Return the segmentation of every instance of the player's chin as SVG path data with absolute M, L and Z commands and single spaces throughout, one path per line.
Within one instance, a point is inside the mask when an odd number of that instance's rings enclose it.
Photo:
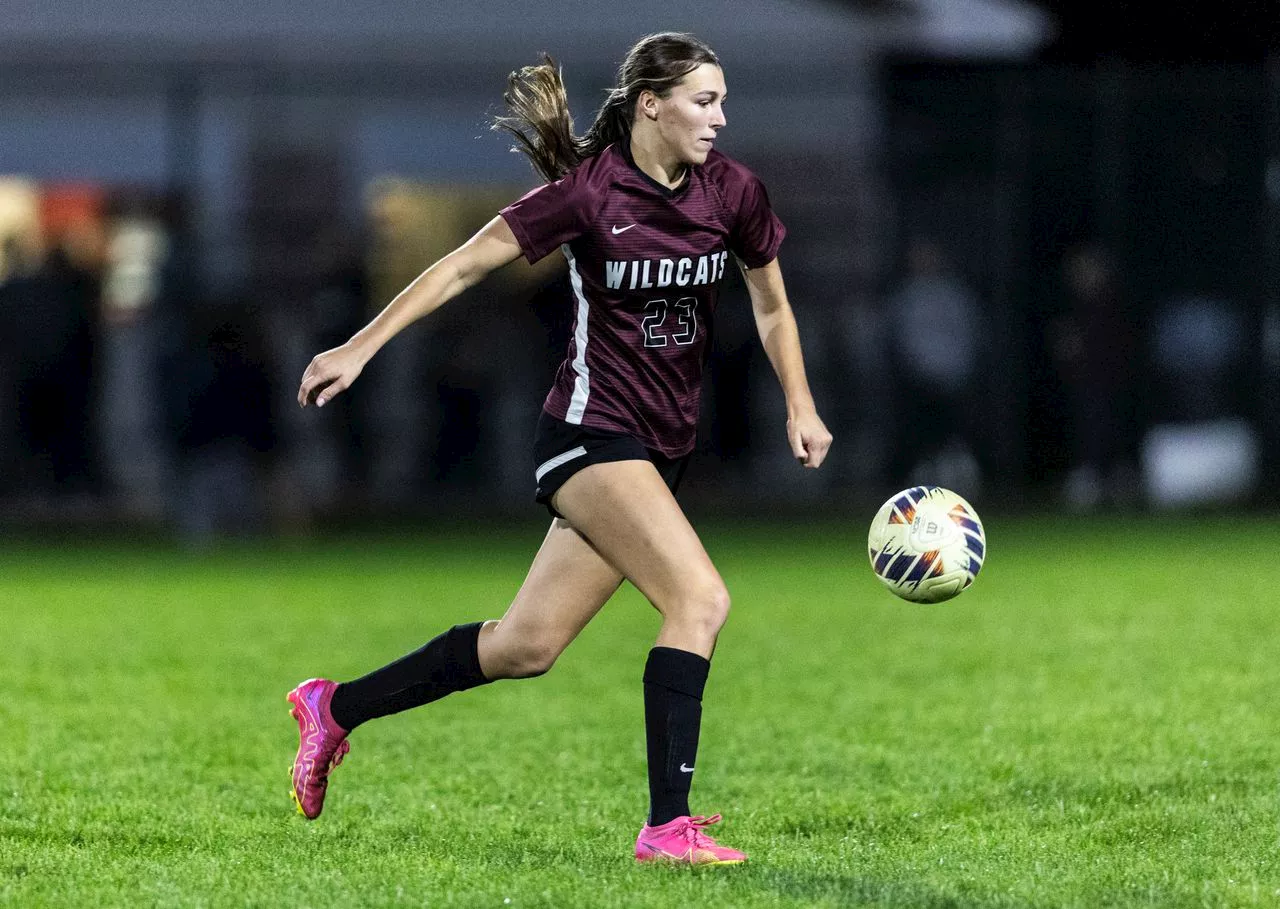
M 688 163 L 699 165 L 705 163 L 712 149 L 712 143 L 705 140 L 697 140 L 688 155 L 689 160 Z

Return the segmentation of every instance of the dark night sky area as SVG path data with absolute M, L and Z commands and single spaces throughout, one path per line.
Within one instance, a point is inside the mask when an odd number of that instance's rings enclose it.
M 1059 35 L 1040 55 L 1045 61 L 1080 62 L 1111 56 L 1151 63 L 1237 62 L 1261 60 L 1280 51 L 1280 3 L 1275 0 L 1195 0 L 1160 3 L 1099 2 L 1062 0 L 1035 4 L 1050 13 L 1058 23 Z

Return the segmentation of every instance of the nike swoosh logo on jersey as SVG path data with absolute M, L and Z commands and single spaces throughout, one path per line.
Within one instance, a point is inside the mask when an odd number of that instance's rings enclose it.
M 682 762 L 682 763 L 679 769 L 683 773 L 690 773 L 694 772 L 695 767 L 690 767 Z
M 611 228 L 612 234 L 617 235 L 622 233 L 638 225 L 634 223 L 624 227 L 620 228 L 615 225 Z

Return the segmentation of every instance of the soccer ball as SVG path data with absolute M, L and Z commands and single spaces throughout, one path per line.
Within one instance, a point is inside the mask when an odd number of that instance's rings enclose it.
M 913 602 L 936 603 L 951 599 L 970 586 L 980 571 L 985 558 L 986 542 L 982 523 L 973 507 L 955 492 L 936 486 L 916 486 L 896 494 L 881 507 L 872 521 L 868 538 L 868 553 L 873 570 L 882 583 L 897 596 Z

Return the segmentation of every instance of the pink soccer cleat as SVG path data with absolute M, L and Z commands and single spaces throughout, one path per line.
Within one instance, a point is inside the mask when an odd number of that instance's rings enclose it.
M 286 698 L 293 706 L 290 712 L 299 724 L 300 744 L 292 769 L 292 797 L 299 812 L 309 819 L 317 818 L 322 810 L 329 776 L 332 769 L 340 764 L 350 748 L 346 731 L 334 721 L 328 708 L 337 683 L 322 679 L 309 679 L 290 692 Z
M 694 865 L 734 865 L 744 863 L 748 857 L 743 853 L 720 845 L 702 830 L 722 820 L 720 814 L 709 817 L 697 816 L 680 816 L 663 825 L 655 827 L 645 826 L 641 830 L 636 842 L 636 859 L 641 862 L 656 861 L 680 863 Z

